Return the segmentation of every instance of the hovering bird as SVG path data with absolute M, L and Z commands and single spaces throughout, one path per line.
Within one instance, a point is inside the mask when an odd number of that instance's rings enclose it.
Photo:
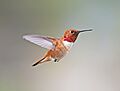
M 77 38 L 79 34 L 80 33 L 88 31 L 92 31 L 92 29 L 84 30 L 79 31 L 74 29 L 69 29 L 65 31 L 64 35 L 60 38 L 56 38 L 44 36 L 36 35 L 24 35 L 23 38 L 24 39 L 29 41 L 35 44 L 44 48 L 47 48 L 48 50 L 42 58 L 32 65 L 33 66 L 35 66 L 42 63 L 50 61 L 59 62 L 59 60 L 65 56 L 65 54 L 67 54 L 70 49 L 73 45 Z

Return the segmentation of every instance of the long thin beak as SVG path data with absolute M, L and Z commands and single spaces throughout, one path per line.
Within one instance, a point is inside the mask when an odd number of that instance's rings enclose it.
M 89 29 L 87 30 L 83 30 L 79 31 L 79 33 L 88 31 L 92 31 L 94 29 Z

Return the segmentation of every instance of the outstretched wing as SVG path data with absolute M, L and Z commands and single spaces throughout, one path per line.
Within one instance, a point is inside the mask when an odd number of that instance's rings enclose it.
M 50 49 L 54 49 L 55 47 L 54 43 L 53 45 L 53 40 L 56 40 L 54 38 L 44 37 L 46 36 L 34 35 L 26 35 L 22 37 L 24 38 L 23 39 L 27 40 L 31 42 L 44 48 Z

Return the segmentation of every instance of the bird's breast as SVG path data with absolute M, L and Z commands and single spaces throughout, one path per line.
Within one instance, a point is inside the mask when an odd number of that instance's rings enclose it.
M 63 41 L 64 46 L 68 48 L 66 49 L 69 49 L 73 46 L 73 42 Z
M 59 59 L 63 58 L 70 49 L 72 47 L 73 43 L 72 42 L 62 41 L 58 41 L 55 49 L 50 51 L 51 57 L 59 60 Z

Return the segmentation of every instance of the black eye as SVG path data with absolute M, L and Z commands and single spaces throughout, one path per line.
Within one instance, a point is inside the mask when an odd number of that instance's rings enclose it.
M 71 31 L 71 33 L 74 33 L 74 31 Z

